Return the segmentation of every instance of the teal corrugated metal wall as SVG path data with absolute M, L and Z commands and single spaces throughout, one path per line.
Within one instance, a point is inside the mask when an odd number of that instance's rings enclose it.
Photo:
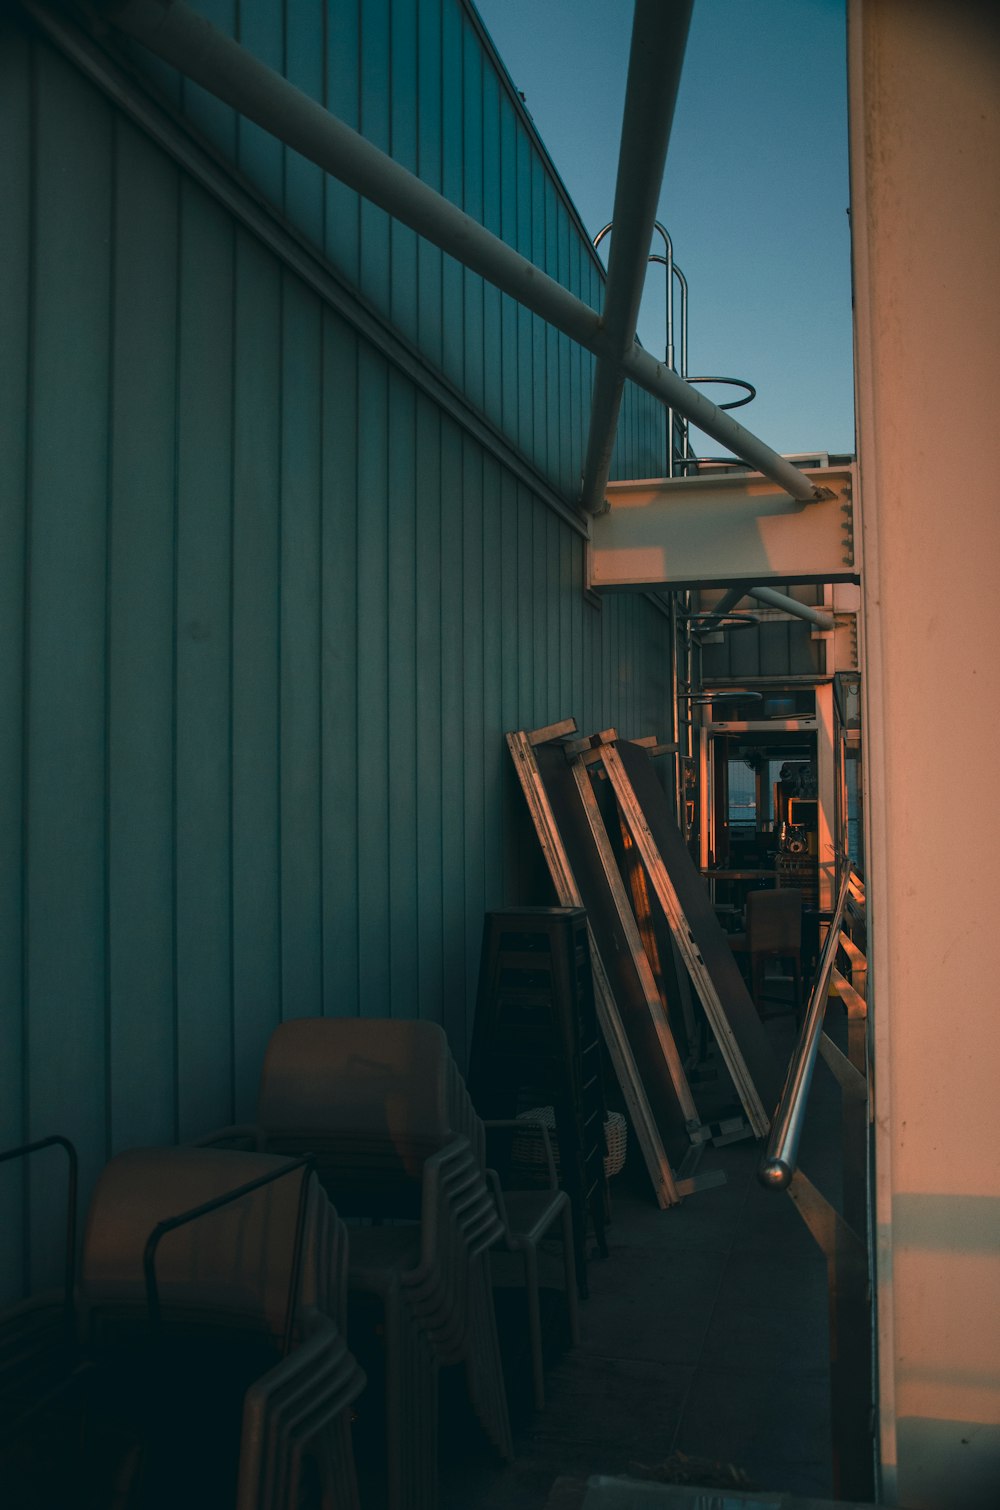
M 509 243 L 595 309 L 601 306 L 603 269 L 468 0 L 193 0 L 196 9 L 243 46 Z M 159 81 L 176 107 L 201 130 L 367 299 L 429 358 L 568 499 L 578 497 L 588 421 L 593 359 L 556 331 L 371 205 L 186 80 L 167 71 L 136 45 L 135 62 Z M 612 476 L 662 476 L 665 456 L 665 411 L 648 395 L 630 384 L 626 387 Z
M 664 732 L 667 623 L 643 598 L 614 597 L 598 612 L 582 597 L 583 540 L 231 218 L 45 43 L 31 42 L 8 17 L 0 22 L 0 168 L 6 231 L 0 239 L 0 697 L 0 1146 L 62 1129 L 81 1146 L 85 1188 L 114 1148 L 185 1136 L 251 1112 L 263 1044 L 280 1017 L 311 1013 L 424 1015 L 444 1022 L 460 1059 L 465 1053 L 483 909 L 526 897 L 536 849 L 503 745 L 503 730 L 575 715 L 582 727 Z M 23 1214 L 19 1176 L 0 1171 L 3 1289 L 53 1271 L 61 1197 L 53 1162 L 32 1186 L 28 1247 L 16 1245 Z

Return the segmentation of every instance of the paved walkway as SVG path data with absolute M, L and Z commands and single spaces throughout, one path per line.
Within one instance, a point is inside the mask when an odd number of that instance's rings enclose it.
M 541 1510 L 558 1475 L 606 1474 L 699 1483 L 819 1496 L 832 1495 L 829 1435 L 828 1339 L 825 1263 L 787 1196 L 763 1190 L 754 1179 L 760 1145 L 744 1142 L 706 1151 L 701 1168 L 725 1170 L 726 1184 L 690 1196 L 680 1207 L 661 1213 L 651 1199 L 641 1161 L 633 1158 L 614 1184 L 608 1259 L 590 1262 L 590 1297 L 583 1305 L 581 1348 L 557 1354 L 547 1370 L 547 1409 L 533 1413 L 525 1363 L 511 1358 L 511 1393 L 516 1459 L 512 1466 L 498 1466 L 457 1399 L 443 1414 L 440 1510 Z M 801 1155 L 802 1166 L 823 1192 L 836 1199 L 839 1164 L 839 1093 L 825 1065 L 818 1064 Z M 786 1059 L 792 1043 L 792 1018 L 786 1015 L 769 1023 L 777 1051 Z M 704 1119 L 710 1118 L 711 1085 L 694 1092 Z M 501 1329 L 511 1352 L 514 1327 Z

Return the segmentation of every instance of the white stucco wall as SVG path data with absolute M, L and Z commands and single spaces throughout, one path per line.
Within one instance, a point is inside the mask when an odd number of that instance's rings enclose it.
M 864 602 L 868 784 L 869 890 L 873 929 L 880 1440 L 883 1496 L 887 1503 L 947 1510 L 1000 1505 L 1000 805 L 1000 481 L 1000 29 L 985 6 L 924 0 L 850 0 L 851 137 L 859 445 L 865 564 Z

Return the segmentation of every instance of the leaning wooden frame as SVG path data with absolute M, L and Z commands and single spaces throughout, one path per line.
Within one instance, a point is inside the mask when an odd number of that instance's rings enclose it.
M 624 824 L 636 846 L 654 892 L 697 993 L 754 1135 L 764 1137 L 771 1126 L 767 1100 L 773 1108 L 780 1092 L 780 1079 L 760 1021 L 736 976 L 738 972 L 729 952 L 710 962 L 706 958 L 705 942 L 685 906 L 661 848 L 666 835 L 667 816 L 660 810 L 667 802 L 651 769 L 646 751 L 632 742 L 620 742 L 612 729 L 593 737 L 594 756 L 611 782 Z M 718 976 L 734 977 L 724 1002 Z M 637 794 L 634 782 L 642 778 L 643 791 Z M 654 823 L 660 834 L 659 844 L 653 830 Z
M 588 923 L 596 1005 L 602 1033 L 660 1208 L 678 1204 L 687 1184 L 676 1179 L 664 1143 L 664 1133 L 650 1100 L 592 925 Z M 520 730 L 507 733 L 506 739 L 560 906 L 586 906 L 536 757 L 537 748 L 577 733 L 575 721 L 571 719 L 531 732 Z M 598 850 L 608 886 L 616 886 L 622 897 L 613 896 L 679 1107 L 684 1119 L 697 1128 L 697 1115 L 669 1027 L 605 832 L 604 851 Z M 598 812 L 595 821 L 587 803 L 594 801 L 589 778 L 582 762 L 572 761 L 572 773 L 591 831 L 604 829 Z

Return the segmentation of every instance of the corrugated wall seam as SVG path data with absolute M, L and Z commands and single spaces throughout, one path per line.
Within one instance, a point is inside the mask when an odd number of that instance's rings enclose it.
M 560 495 L 524 454 L 513 449 L 487 417 L 471 407 L 446 375 L 430 367 L 422 353 L 385 320 L 363 297 L 344 283 L 333 267 L 231 165 L 227 164 L 167 103 L 155 100 L 111 56 L 62 19 L 45 20 L 46 38 L 207 192 L 331 308 L 453 418 L 459 426 L 530 487 L 539 499 L 580 535 L 587 538 L 588 522 L 575 503 Z
M 526 107 L 475 6 L 468 0 L 458 0 L 467 14 L 483 48 L 493 65 L 518 117 L 528 133 L 536 150 L 545 163 L 550 178 L 589 252 L 603 282 L 606 278 L 606 271 L 569 193 L 542 140 Z

